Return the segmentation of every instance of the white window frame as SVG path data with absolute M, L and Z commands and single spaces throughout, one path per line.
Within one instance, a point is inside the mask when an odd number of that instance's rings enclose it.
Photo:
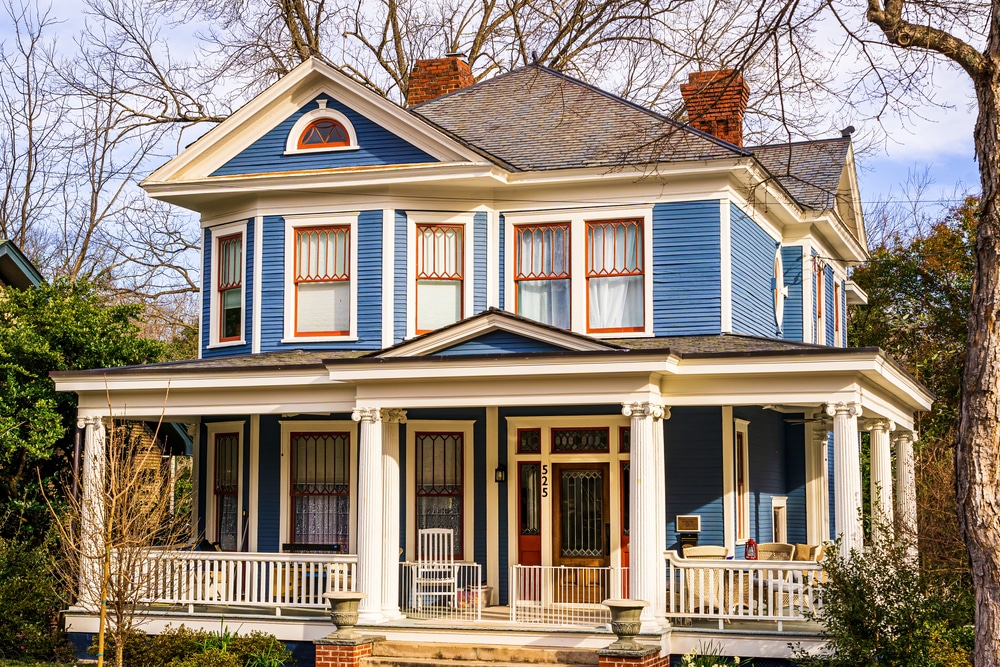
M 247 221 L 238 222 L 209 228 L 211 235 L 210 302 L 210 333 L 208 349 L 246 345 L 247 249 Z M 220 266 L 219 239 L 237 234 L 241 234 L 241 297 L 240 301 L 241 319 L 240 339 L 231 341 L 221 341 L 220 331 L 221 317 L 221 305 L 219 299 L 218 281 Z
M 570 222 L 570 330 L 597 338 L 616 338 L 647 337 L 653 335 L 653 285 L 654 281 L 653 262 L 653 206 L 644 207 L 567 209 L 538 212 L 504 212 L 505 235 L 504 246 L 506 310 L 516 314 L 516 283 L 514 279 L 516 256 L 516 226 L 530 224 L 535 225 Z M 644 325 L 642 331 L 589 332 L 587 306 L 587 252 L 586 223 L 616 219 L 641 219 L 643 227 L 643 251 Z
M 326 214 L 285 216 L 284 249 L 284 329 L 282 343 L 357 341 L 358 291 L 358 211 Z M 349 236 L 350 316 L 350 326 L 348 335 L 297 335 L 295 330 L 296 294 L 294 278 L 295 264 L 295 231 L 301 227 L 349 226 Z
M 416 230 L 418 225 L 442 225 L 461 226 L 463 230 L 463 296 L 462 303 L 464 319 L 474 315 L 474 245 L 473 240 L 475 212 L 449 213 L 407 212 L 407 239 L 409 239 L 406 264 L 407 278 L 406 296 L 407 300 L 407 339 L 416 336 L 417 309 L 417 255 Z
M 733 485 L 735 505 L 734 519 L 735 537 L 735 544 L 745 544 L 751 535 L 750 500 L 751 500 L 749 470 L 749 421 L 738 418 L 733 418 Z M 740 491 L 737 482 L 737 472 L 742 472 L 744 483 L 742 498 L 738 498 Z M 743 471 L 737 471 L 737 467 L 740 463 L 740 457 L 736 455 L 738 447 L 743 449 L 742 463 Z M 742 517 L 738 509 L 742 505 L 746 510 Z M 742 445 L 739 439 L 742 434 Z
M 787 518 L 787 496 L 771 496 L 771 503 L 772 539 L 772 542 L 781 543 L 788 543 Z M 781 510 L 781 521 L 780 526 L 775 523 L 776 510 Z
M 329 100 L 321 96 L 314 101 L 320 107 L 302 115 L 296 122 L 291 129 L 286 140 L 284 155 L 350 151 L 354 151 L 359 149 L 357 134 L 352 124 L 346 115 L 334 109 L 325 108 Z M 298 142 L 303 132 L 310 123 L 322 119 L 329 119 L 340 123 L 347 131 L 349 142 L 348 146 L 317 147 L 313 148 L 298 148 Z
M 243 463 L 245 454 L 244 441 L 245 420 L 225 422 L 213 422 L 205 424 L 207 439 L 206 447 L 207 453 L 206 469 L 205 516 L 205 537 L 211 542 L 219 542 L 217 527 L 217 496 L 214 489 L 215 475 L 216 441 L 216 435 L 225 433 L 238 432 L 238 473 L 237 496 L 237 552 L 243 548 L 243 492 L 245 481 L 243 471 Z
M 826 319 L 829 315 L 827 311 L 825 300 L 826 278 L 825 271 L 826 263 L 815 257 L 814 265 L 814 269 L 816 280 L 816 290 L 813 317 L 816 323 L 816 343 L 822 345 L 828 344 L 826 340 L 826 329 L 825 325 Z
M 462 548 L 463 562 L 475 562 L 474 545 L 475 512 L 474 487 L 478 484 L 486 484 L 488 480 L 476 480 L 474 465 L 474 420 L 457 420 L 453 421 L 431 420 L 407 420 L 406 425 L 406 539 L 405 560 L 414 561 L 417 555 L 415 437 L 417 432 L 461 432 L 463 436 L 463 515 L 462 519 L 463 539 Z M 491 481 L 493 470 L 488 470 L 488 476 Z
M 349 553 L 356 553 L 357 547 L 357 496 L 358 424 L 350 420 L 279 420 L 281 461 L 280 466 L 279 529 L 279 552 L 283 544 L 292 542 L 290 515 L 291 508 L 290 483 L 290 442 L 291 434 L 300 432 L 321 433 L 333 433 L 348 432 L 350 436 L 349 450 L 350 454 L 349 477 L 350 488 L 349 493 Z

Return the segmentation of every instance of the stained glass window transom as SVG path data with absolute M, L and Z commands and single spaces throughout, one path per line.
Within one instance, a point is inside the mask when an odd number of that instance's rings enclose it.
M 609 428 L 593 428 L 591 429 L 552 429 L 552 453 L 569 452 L 609 452 Z

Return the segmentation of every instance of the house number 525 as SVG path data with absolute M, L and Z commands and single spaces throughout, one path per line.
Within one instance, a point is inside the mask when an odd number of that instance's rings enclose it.
M 543 463 L 541 470 L 542 473 L 541 478 L 541 497 L 548 497 L 549 492 L 548 471 L 548 465 Z

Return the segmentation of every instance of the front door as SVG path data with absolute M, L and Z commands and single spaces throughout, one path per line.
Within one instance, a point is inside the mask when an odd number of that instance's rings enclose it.
M 553 564 L 567 567 L 556 587 L 556 595 L 559 602 L 598 603 L 607 597 L 609 587 L 608 570 L 591 570 L 582 568 L 606 568 L 610 561 L 609 467 L 607 463 L 564 463 L 553 465 L 554 490 L 553 497 Z

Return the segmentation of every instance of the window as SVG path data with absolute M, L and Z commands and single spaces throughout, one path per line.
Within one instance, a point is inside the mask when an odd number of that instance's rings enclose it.
M 328 546 L 331 551 L 347 552 L 349 548 L 350 506 L 350 433 L 292 433 L 290 438 L 291 462 L 290 488 L 292 520 L 291 541 L 298 544 L 312 544 Z
M 350 255 L 350 226 L 299 227 L 295 229 L 295 265 L 294 274 L 295 296 L 295 334 L 308 336 L 327 335 L 346 335 L 350 333 L 351 312 Z
M 516 257 L 515 261 L 516 305 L 517 314 L 564 329 L 570 328 L 570 223 L 556 223 L 540 225 L 524 225 L 516 227 Z
M 772 542 L 787 543 L 787 497 L 772 496 L 771 500 L 772 508 Z
M 336 147 L 350 146 L 350 138 L 346 128 L 339 121 L 329 118 L 321 118 L 310 123 L 302 132 L 299 138 L 297 148 L 302 149 Z
M 588 331 L 598 332 L 641 331 L 644 327 L 643 245 L 642 219 L 586 222 L 587 262 Z
M 217 274 L 217 289 L 219 308 L 219 342 L 240 341 L 242 336 L 243 304 L 243 271 L 242 232 L 218 238 L 217 246 L 218 269 Z
M 451 324 L 463 318 L 464 234 L 464 225 L 418 225 L 416 229 L 417 274 L 416 279 L 416 333 L 421 334 Z
M 751 537 L 750 532 L 750 506 L 749 473 L 748 422 L 740 419 L 735 419 L 734 462 L 736 513 L 736 535 L 737 541 L 744 541 Z
M 213 490 L 215 498 L 216 539 L 223 551 L 235 551 L 238 547 L 239 525 L 238 494 L 239 464 L 239 432 L 232 433 L 216 433 L 214 441 L 214 461 Z
M 776 250 L 773 265 L 773 280 L 772 284 L 773 296 L 773 304 L 775 316 L 775 321 L 778 333 L 782 333 L 783 322 L 784 302 L 788 295 L 788 288 L 784 285 L 783 272 L 783 263 L 780 245 Z
M 464 531 L 463 524 L 464 432 L 416 432 L 415 437 L 415 455 L 416 529 L 446 528 L 454 530 L 455 559 L 463 558 Z

